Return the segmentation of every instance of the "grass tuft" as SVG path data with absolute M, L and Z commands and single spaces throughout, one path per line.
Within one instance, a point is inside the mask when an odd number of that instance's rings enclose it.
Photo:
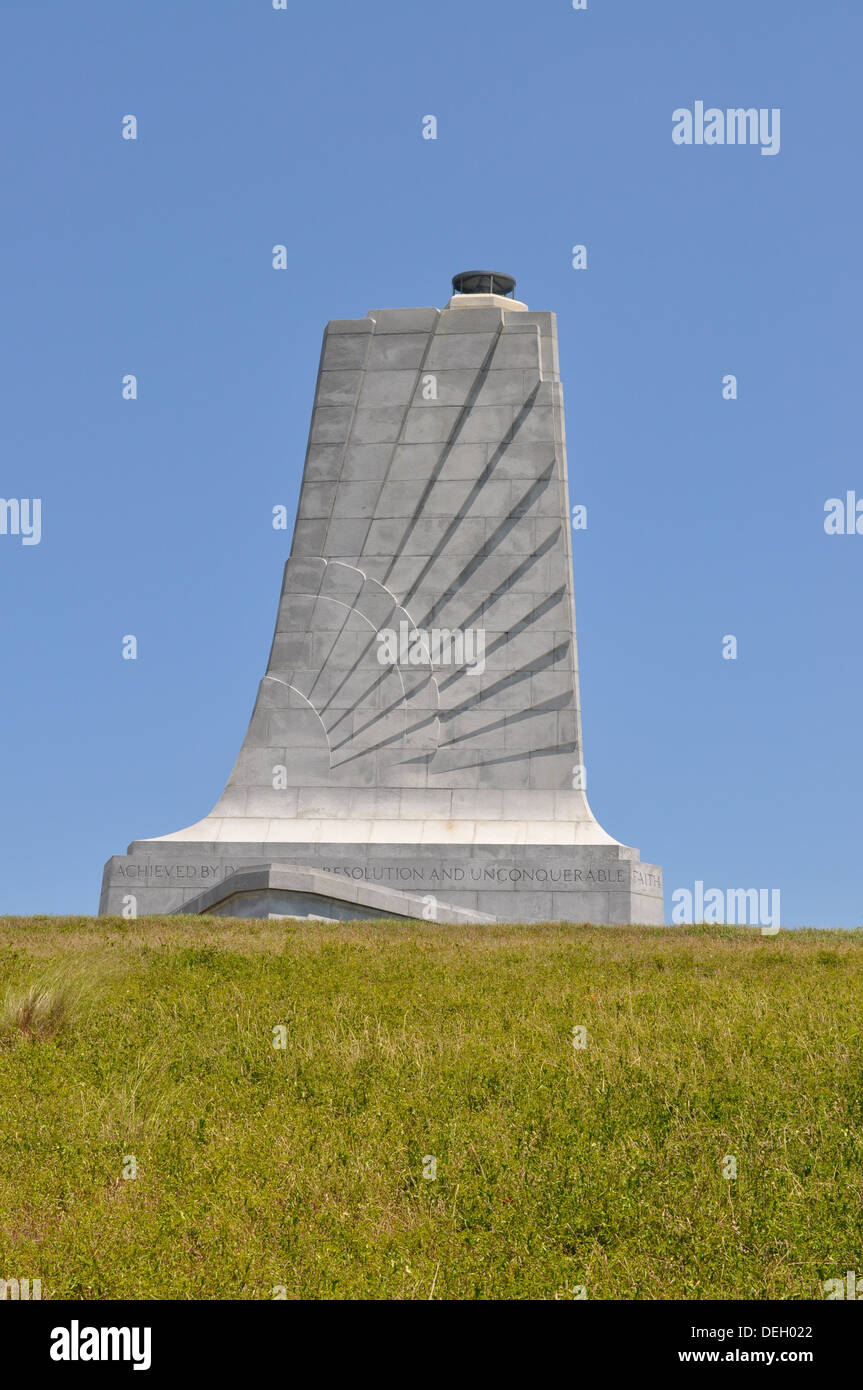
M 103 973 L 94 962 L 61 961 L 53 966 L 31 969 L 29 977 L 20 983 L 8 986 L 0 1002 L 0 1045 L 12 1046 L 20 1042 L 38 1043 L 54 1039 L 76 1022 L 83 1021 L 83 1016 L 101 982 Z
M 22 988 L 8 990 L 0 1007 L 0 1040 L 8 1045 L 18 1040 L 33 1042 L 53 1038 L 68 1021 L 75 1002 L 75 993 L 68 981 L 43 981 L 34 981 Z

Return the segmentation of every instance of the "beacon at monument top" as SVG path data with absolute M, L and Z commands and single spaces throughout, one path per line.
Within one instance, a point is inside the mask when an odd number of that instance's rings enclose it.
M 488 271 L 465 271 L 453 276 L 452 285 L 454 294 L 495 294 L 505 297 L 514 295 L 516 280 L 512 277 L 503 273 Z

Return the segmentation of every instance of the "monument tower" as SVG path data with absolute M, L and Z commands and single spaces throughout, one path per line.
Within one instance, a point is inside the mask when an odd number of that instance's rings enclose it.
M 515 300 L 511 276 L 472 271 L 453 278 L 453 295 L 444 308 L 373 309 L 364 319 L 329 322 L 324 337 L 293 543 L 285 571 L 272 648 L 246 736 L 227 786 L 211 813 L 187 829 L 135 843 L 105 866 L 100 912 L 192 912 L 239 916 L 403 917 L 440 920 L 663 922 L 662 873 L 600 828 L 585 799 L 564 423 L 555 316 Z

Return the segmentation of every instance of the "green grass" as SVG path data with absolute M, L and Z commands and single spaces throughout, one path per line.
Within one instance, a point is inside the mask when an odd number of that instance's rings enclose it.
M 793 932 L 769 939 L 747 928 L 448 927 L 427 923 L 296 924 L 191 918 L 123 920 L 0 918 L 0 1278 L 41 1278 L 44 1298 L 270 1299 L 281 1285 L 289 1298 L 569 1298 L 578 1284 L 594 1299 L 812 1298 L 824 1280 L 863 1270 L 863 1034 L 863 933 Z M 725 1155 L 737 1157 L 737 1180 L 722 1177 Z M 436 1157 L 437 1179 L 423 1178 L 424 1157 Z M 572 1046 L 576 1025 L 587 1027 L 587 1048 Z M 286 1027 L 286 1048 L 273 1048 L 273 1028 Z M 122 1176 L 128 1155 L 137 1162 L 137 1178 Z

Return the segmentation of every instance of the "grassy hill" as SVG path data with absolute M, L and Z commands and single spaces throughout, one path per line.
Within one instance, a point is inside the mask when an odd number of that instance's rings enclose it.
M 591 1299 L 820 1298 L 820 1282 L 863 1267 L 860 1212 L 863 1205 L 863 933 L 800 931 L 767 938 L 748 928 L 447 927 L 429 923 L 296 924 L 192 918 L 108 919 L 4 918 L 0 928 L 0 1278 L 42 1278 L 43 1297 L 270 1298 L 281 1288 L 288 1298 L 570 1298 L 580 1285 Z

